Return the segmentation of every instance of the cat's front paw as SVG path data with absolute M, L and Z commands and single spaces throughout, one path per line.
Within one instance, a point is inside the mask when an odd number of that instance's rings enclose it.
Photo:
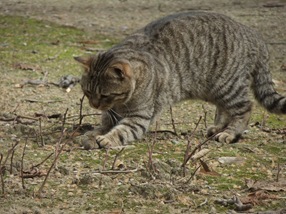
M 105 149 L 110 148 L 120 146 L 119 144 L 114 141 L 110 140 L 108 137 L 101 135 L 100 135 L 96 137 L 96 142 L 99 148 L 107 148 Z

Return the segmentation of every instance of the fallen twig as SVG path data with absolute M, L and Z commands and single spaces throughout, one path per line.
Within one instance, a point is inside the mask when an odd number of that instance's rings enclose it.
M 154 132 L 154 134 L 161 133 L 169 133 L 175 136 L 178 136 L 178 134 L 172 131 L 168 130 L 159 130 L 155 131 L 150 131 L 148 132 L 153 134 Z
M 279 182 L 279 178 L 281 169 L 279 162 L 277 165 L 277 171 L 276 178 L 276 182 Z
M 176 127 L 175 126 L 175 122 L 173 118 L 173 115 L 172 108 L 170 105 L 170 109 L 171 121 L 174 133 L 175 133 L 176 136 L 177 134 Z
M 204 206 L 206 203 L 207 205 L 208 199 L 206 198 L 204 202 L 201 203 L 197 206 L 198 208 Z
M 200 169 L 201 165 L 199 165 L 191 175 L 189 179 L 185 182 L 187 184 L 191 181 L 196 174 L 199 169 Z
M 45 159 L 38 164 L 34 165 L 31 167 L 32 169 L 40 166 L 41 165 L 47 160 L 55 153 L 53 151 L 52 153 L 48 155 Z
M 92 113 L 90 114 L 82 114 L 82 117 L 93 116 L 99 116 L 103 114 L 99 113 Z M 68 117 L 65 119 L 69 119 L 79 117 L 79 115 L 73 115 Z
M 126 148 L 122 148 L 118 153 L 116 153 L 112 166 L 112 168 L 110 169 L 114 170 L 116 162 L 119 156 L 124 150 Z
M 105 157 L 104 157 L 102 169 L 105 170 L 106 164 L 109 157 L 108 151 L 110 150 L 106 149 L 105 152 Z
M 190 138 L 194 137 L 193 136 L 196 132 L 198 126 L 202 118 L 202 116 L 200 116 L 200 117 L 190 137 L 189 136 L 188 138 L 187 142 L 188 140 L 187 146 L 185 152 L 183 163 L 181 167 L 183 168 L 183 176 L 186 176 L 186 165 L 189 160 L 192 157 L 189 154 L 191 146 L 191 143 Z M 193 152 L 190 154 L 192 155 L 195 153 Z
M 270 133 L 281 134 L 283 135 L 286 134 L 286 128 L 282 129 L 284 128 L 280 129 L 273 129 L 275 128 L 272 129 L 263 127 L 260 129 L 264 132 Z
M 133 173 L 138 171 L 138 168 L 134 168 L 136 169 L 124 170 L 100 170 L 97 172 L 94 173 L 96 174 L 112 174 L 127 173 Z
M 16 150 L 12 150 L 11 158 L 10 163 L 10 174 L 12 174 L 13 164 L 13 159 L 15 151 Z
M 48 171 L 42 184 L 38 191 L 38 195 L 40 196 L 42 192 L 44 186 L 50 173 L 52 169 L 55 165 L 58 159 L 61 152 L 68 141 L 66 141 L 61 147 L 58 151 L 55 157 L 53 162 Z M 65 128 L 62 132 L 62 134 L 59 141 L 57 142 L 60 144 L 62 142 L 63 136 L 66 131 L 66 130 Z
M 29 125 L 34 123 L 39 119 L 30 117 L 24 116 L 15 115 L 17 116 L 9 118 L 0 117 L 0 121 L 9 122 L 13 122 L 13 123 L 17 122 L 19 124 Z M 20 119 L 24 119 L 31 120 L 33 121 L 23 121 Z
M 15 141 L 17 142 L 11 147 L 13 148 L 9 149 L 6 157 L 2 165 L 3 166 L 5 166 L 8 159 L 13 150 L 14 150 L 19 143 L 19 141 Z
M 43 188 L 52 169 L 55 165 L 59 157 L 59 156 L 63 150 L 68 141 L 67 140 L 63 143 L 61 147 L 59 148 L 59 146 L 61 143 L 63 139 L 64 135 L 65 131 L 66 133 L 66 128 L 64 128 L 66 116 L 68 111 L 68 107 L 65 112 L 62 126 L 62 131 L 61 136 L 57 144 L 57 146 L 59 149 L 57 152 L 56 150 L 56 155 L 53 162 L 48 171 L 43 182 L 38 191 L 38 194 L 40 197 L 43 190 Z M 75 130 L 72 135 L 73 138 L 74 133 L 78 130 Z
M 205 144 L 215 136 L 217 134 L 215 134 L 209 137 L 204 141 L 196 146 L 186 159 L 186 163 L 185 164 L 189 161 L 196 151 L 202 147 L 200 146 L 203 146 Z
M 82 114 L 82 109 L 83 103 L 85 96 L 84 94 L 80 100 L 80 110 L 79 115 L 80 113 L 79 118 L 79 124 L 77 125 L 81 126 L 83 118 L 84 118 Z
M 33 170 L 29 172 L 24 172 L 21 176 L 22 180 L 29 178 L 42 177 L 48 175 L 44 173 L 43 173 L 36 168 L 33 168 Z
M 4 157 L 2 153 L 0 153 L 0 177 L 1 181 L 2 195 L 6 194 L 5 193 L 5 187 L 3 175 L 4 174 L 6 170 L 6 166 L 5 166 L 7 161 L 8 161 L 10 155 L 12 156 L 14 155 L 14 151 L 16 147 L 19 143 L 19 141 L 15 141 L 17 142 L 13 145 L 12 144 L 12 148 L 8 150 L 7 155 L 4 161 L 3 160 Z M 13 159 L 11 156 L 11 161 L 13 161 Z M 12 170 L 10 167 L 10 171 Z M 11 164 L 12 166 L 12 163 Z
M 147 144 L 148 146 L 148 162 L 146 164 L 146 168 L 148 172 L 152 175 L 152 179 L 153 178 L 153 174 L 158 171 L 156 169 L 156 168 L 153 163 L 153 155 L 154 149 L 157 139 L 157 130 L 158 124 L 156 121 L 156 125 L 154 135 L 154 139 L 150 140 L 152 141 L 150 145 L 149 141 Z
M 43 100 L 29 99 L 24 99 L 24 101 L 34 103 L 46 103 L 44 104 L 49 103 L 63 102 L 63 100 Z
M 24 157 L 27 144 L 28 137 L 26 137 L 26 139 L 22 154 L 21 163 L 21 176 L 22 180 L 21 178 L 22 182 L 22 188 L 25 189 L 26 189 L 24 184 L 23 173 L 23 169 L 24 165 L 23 167 L 24 163 L 23 165 L 24 159 Z
M 202 105 L 202 108 L 204 112 L 204 118 L 203 119 L 205 128 L 207 128 L 207 115 L 208 111 L 206 109 L 204 105 Z
M 39 132 L 41 144 L 41 146 L 44 146 L 45 145 L 44 140 L 42 133 L 42 120 L 40 116 L 39 121 Z
M 4 165 L 2 166 L 1 164 L 3 159 L 3 155 L 4 154 L 0 153 L 0 175 L 1 183 L 2 195 L 6 194 L 5 193 L 5 186 L 4 181 L 3 174 L 5 170 L 5 166 Z
M 40 113 L 35 113 L 35 117 L 42 117 L 50 119 L 58 119 L 62 117 L 62 114 L 58 113 L 52 114 L 51 115 L 47 115 Z

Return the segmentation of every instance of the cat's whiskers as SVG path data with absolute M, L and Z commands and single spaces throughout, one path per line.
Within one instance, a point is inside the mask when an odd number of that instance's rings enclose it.
M 110 110 L 113 114 L 121 119 L 122 118 L 124 117 L 115 111 L 116 110 L 111 109 Z
M 107 113 L 108 117 L 109 120 L 112 125 L 116 125 L 117 121 L 116 122 L 116 118 L 114 118 L 113 114 L 112 113 L 108 111 Z M 115 121 L 113 120 L 115 119 Z
M 109 109 L 108 111 L 109 115 L 111 118 L 112 122 L 114 125 L 118 124 L 119 120 L 118 118 L 121 118 L 119 119 L 123 118 L 123 117 L 112 109 Z
M 131 112 L 129 108 L 126 104 L 122 104 L 126 107 L 127 113 L 128 114 Z

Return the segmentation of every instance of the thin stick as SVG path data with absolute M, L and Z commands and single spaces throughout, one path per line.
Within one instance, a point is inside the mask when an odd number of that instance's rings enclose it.
M 65 131 L 66 131 L 64 125 L 65 127 L 66 121 L 66 119 L 67 113 L 69 109 L 67 108 L 64 114 L 62 124 L 61 131 L 62 129 L 61 137 L 60 137 L 62 140 Z M 55 147 L 55 158 L 57 157 L 61 147 L 60 145 L 62 141 L 61 140 L 59 141 L 58 141 Z M 54 167 L 57 168 L 57 166 Z
M 277 168 L 276 182 L 279 182 L 280 171 L 281 171 L 280 165 L 278 162 L 277 166 L 278 170 Z
M 158 130 L 156 131 L 149 131 L 149 133 L 169 133 L 173 135 L 178 136 L 177 133 L 174 132 L 169 130 Z
M 13 121 L 16 122 L 14 121 L 19 121 L 19 119 L 22 119 L 20 118 L 25 119 L 36 121 L 39 120 L 37 118 L 25 116 L 16 115 L 15 117 L 10 118 L 6 118 L 0 117 L 0 120 L 3 121 L 8 122 Z
M 191 142 L 190 140 L 194 135 L 195 134 L 199 124 L 202 118 L 202 117 L 201 115 L 192 133 L 191 132 L 191 136 L 187 138 L 188 140 L 187 146 L 185 151 L 184 160 L 182 165 L 183 169 L 183 176 L 186 176 L 186 165 L 188 161 L 188 158 L 191 146 Z
M 203 146 L 205 144 L 217 134 L 217 133 L 209 137 L 204 141 L 196 146 L 193 150 L 189 155 L 186 160 L 185 164 L 189 161 L 196 151 L 202 147 L 200 146 Z
M 82 123 L 83 118 L 84 118 L 82 114 L 83 100 L 84 102 L 85 95 L 83 95 L 83 96 L 80 100 L 80 113 L 79 118 L 80 118 L 78 126 L 79 124 L 79 127 Z
M 183 164 L 182 163 L 183 171 L 183 177 L 187 176 L 186 175 L 186 165 L 187 161 L 186 161 L 188 156 L 191 145 L 191 141 L 189 140 L 189 136 L 187 140 L 188 144 L 187 142 L 187 147 L 185 152 Z
M 106 149 L 105 152 L 105 157 L 103 163 L 103 168 L 101 169 L 105 170 L 107 161 L 109 156 L 108 151 L 110 150 Z
M 112 166 L 112 170 L 114 170 L 116 162 L 121 153 L 123 152 L 125 148 L 123 148 L 117 153 L 116 153 Z
M 41 146 L 44 146 L 45 145 L 42 133 L 42 122 L 41 124 L 42 121 L 40 116 L 39 121 L 39 133 L 41 142 Z
M 52 169 L 55 165 L 59 157 L 59 156 L 63 150 L 65 145 L 67 144 L 68 140 L 66 140 L 61 147 L 57 152 L 53 162 L 48 171 L 43 182 L 38 191 L 38 194 L 40 197 L 43 190 L 44 185 L 45 185 L 49 175 Z M 58 145 L 60 145 L 63 139 L 63 137 L 66 131 L 66 128 L 64 128 L 66 116 L 68 111 L 68 107 L 64 115 L 62 126 L 62 131 L 61 136 L 57 144 Z M 72 138 L 73 136 L 77 130 L 75 130 L 72 135 Z
M 83 118 L 89 116 L 99 116 L 103 114 L 100 113 L 93 113 L 89 114 L 82 114 L 82 116 Z M 73 115 L 68 117 L 65 119 L 69 119 L 78 117 L 78 115 Z
M 147 167 L 149 168 L 149 172 L 151 172 L 151 174 L 155 172 L 156 172 L 156 170 L 153 163 L 153 156 L 154 148 L 156 143 L 157 137 L 157 133 L 158 123 L 156 122 L 155 130 L 154 139 L 152 139 L 152 141 L 151 146 L 149 142 L 147 145 L 148 145 L 148 160 Z
M 188 184 L 193 178 L 199 169 L 200 169 L 201 165 L 199 165 L 191 175 L 189 179 L 184 183 L 187 184 Z
M 67 108 L 64 114 L 62 125 L 62 132 L 64 132 L 64 128 L 66 121 L 66 117 L 69 109 Z
M 170 105 L 170 109 L 171 121 L 174 133 L 177 135 L 177 133 L 175 125 L 175 120 L 174 122 L 173 115 L 172 108 Z
M 5 193 L 5 186 L 4 181 L 3 174 L 5 170 L 5 166 L 3 164 L 3 172 L 2 169 L 2 165 L 1 164 L 3 159 L 3 155 L 4 154 L 0 153 L 0 175 L 1 183 L 2 195 L 6 194 Z
M 48 171 L 42 184 L 38 191 L 38 195 L 41 195 L 43 188 L 52 169 L 56 163 L 58 159 L 61 152 L 65 145 L 68 141 L 66 141 L 62 146 L 61 148 L 56 155 L 53 162 Z M 62 132 L 62 134 L 59 141 L 59 145 L 62 142 L 63 136 L 66 130 L 65 128 Z
M 136 169 L 124 170 L 102 170 L 94 173 L 97 174 L 115 174 L 126 173 L 130 173 L 137 172 L 138 170 L 138 168 L 134 168 Z
M 48 155 L 45 159 L 38 164 L 32 166 L 31 168 L 39 167 L 41 165 L 47 160 L 55 153 L 53 151 L 52 153 Z
M 10 163 L 10 174 L 12 174 L 13 164 L 13 159 L 15 151 L 16 150 L 12 150 L 11 158 Z
M 47 175 L 45 174 L 40 171 L 37 171 L 32 174 L 24 174 L 22 177 L 22 179 L 32 178 L 39 177 L 43 177 Z
M 204 105 L 202 105 L 202 106 L 204 113 L 204 125 L 206 129 L 207 127 L 207 123 L 206 121 L 207 119 L 206 120 L 207 116 L 208 111 L 206 110 Z
M 10 155 L 15 148 L 19 143 L 19 141 L 18 141 L 11 147 L 13 148 L 9 149 L 6 157 L 3 163 L 3 167 L 5 165 Z
M 22 188 L 25 189 L 27 189 L 25 187 L 23 175 L 23 167 L 24 163 L 23 165 L 24 159 L 24 157 L 27 144 L 28 137 L 27 136 L 25 143 L 22 154 L 21 163 L 21 176 L 22 180 L 21 178 L 22 182 Z

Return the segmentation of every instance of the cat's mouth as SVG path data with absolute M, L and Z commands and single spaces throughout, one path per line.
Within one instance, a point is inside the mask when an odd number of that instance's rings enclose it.
M 103 103 L 89 101 L 89 103 L 91 107 L 96 109 L 98 110 L 105 111 L 110 110 L 113 106 L 114 105 L 106 104 L 101 104 Z
M 103 111 L 107 111 L 111 109 L 112 109 L 113 106 L 107 105 L 98 105 L 100 106 L 91 105 L 91 107 L 95 108 L 95 109 Z

